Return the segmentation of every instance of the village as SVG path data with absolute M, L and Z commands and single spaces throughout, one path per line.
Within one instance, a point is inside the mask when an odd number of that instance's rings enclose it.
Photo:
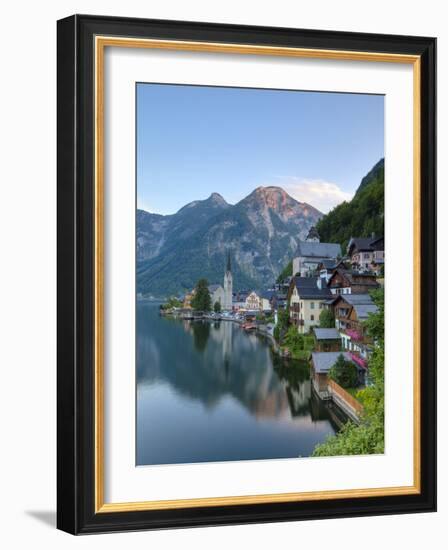
M 260 333 L 272 341 L 274 351 L 284 356 L 309 361 L 312 387 L 319 399 L 336 403 L 353 422 L 358 423 L 363 412 L 363 406 L 356 397 L 359 391 L 372 383 L 369 374 L 369 361 L 376 343 L 365 326 L 369 316 L 378 312 L 378 307 L 372 298 L 372 292 L 384 288 L 384 238 L 372 235 L 368 238 L 351 237 L 344 252 L 339 244 L 321 242 L 317 230 L 312 226 L 305 240 L 299 243 L 296 254 L 291 261 L 292 273 L 263 291 L 250 290 L 234 292 L 230 253 L 228 254 L 223 284 L 210 284 L 204 279 L 180 300 L 176 299 L 161 307 L 161 315 L 176 315 L 186 319 L 204 319 L 238 322 L 243 330 Z

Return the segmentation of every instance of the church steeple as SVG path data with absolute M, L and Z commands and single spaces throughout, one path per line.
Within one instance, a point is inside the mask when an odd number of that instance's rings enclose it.
M 227 255 L 227 259 L 226 272 L 231 272 L 231 265 L 230 252 L 228 251 Z
M 307 242 L 315 242 L 319 243 L 320 241 L 320 237 L 315 226 L 312 226 L 309 231 L 307 236 L 306 239 Z
M 224 276 L 224 297 L 223 310 L 232 310 L 233 285 L 233 279 L 231 269 L 230 251 L 228 251 L 227 256 L 226 270 Z

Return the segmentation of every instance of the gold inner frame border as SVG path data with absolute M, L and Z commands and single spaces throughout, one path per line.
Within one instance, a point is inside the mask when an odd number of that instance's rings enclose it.
M 94 111 L 95 145 L 95 167 L 94 182 L 95 204 L 94 211 L 95 265 L 94 288 L 95 299 L 94 324 L 95 329 L 94 348 L 94 397 L 95 401 L 94 442 L 95 455 L 94 480 L 95 489 L 94 504 L 95 513 L 103 513 L 191 508 L 215 506 L 308 501 L 421 494 L 421 441 L 420 406 L 421 397 L 420 378 L 421 374 L 420 295 L 421 261 L 420 229 L 421 225 L 421 132 L 420 128 L 421 112 L 421 56 L 375 52 L 315 49 L 204 42 L 96 36 L 94 40 L 95 72 L 95 107 Z M 413 374 L 414 466 L 413 485 L 409 486 L 269 494 L 200 498 L 111 503 L 104 503 L 104 55 L 106 47 L 137 48 L 202 52 L 243 54 L 373 62 L 404 63 L 413 65 L 413 173 L 414 231 L 413 238 L 414 260 L 413 271 L 414 333 Z

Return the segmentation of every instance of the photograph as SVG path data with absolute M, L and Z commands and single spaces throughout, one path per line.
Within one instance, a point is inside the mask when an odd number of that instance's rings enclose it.
M 385 249 L 385 146 L 384 95 L 376 94 L 139 82 L 135 83 L 135 125 L 136 209 L 135 238 L 136 466 L 281 459 L 315 460 L 317 456 L 380 455 L 387 451 L 384 433 L 385 416 L 384 329 Z

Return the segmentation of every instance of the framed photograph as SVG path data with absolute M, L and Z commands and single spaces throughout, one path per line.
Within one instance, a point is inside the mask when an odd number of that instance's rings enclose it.
M 73 534 L 189 526 L 213 525 L 434 511 L 436 504 L 436 421 L 435 38 L 74 15 L 58 22 L 58 528 Z

